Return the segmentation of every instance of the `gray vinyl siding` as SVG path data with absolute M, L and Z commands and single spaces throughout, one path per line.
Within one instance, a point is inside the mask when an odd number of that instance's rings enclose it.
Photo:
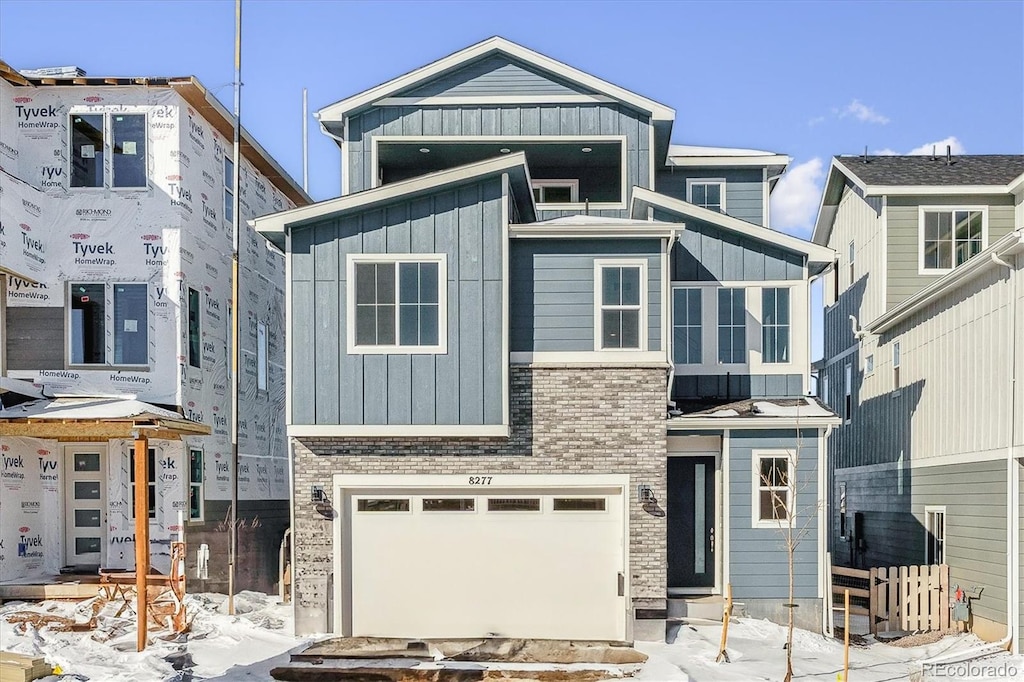
M 999 195 L 967 196 L 951 197 L 941 196 L 889 197 L 886 211 L 887 225 L 887 308 L 893 307 L 938 279 L 942 275 L 919 275 L 920 236 L 919 215 L 919 206 L 988 206 L 988 237 L 987 244 L 991 244 L 1018 226 L 1014 224 L 1015 212 L 1012 194 Z
M 63 307 L 58 308 L 8 307 L 6 311 L 6 365 L 8 370 L 34 370 L 60 368 L 65 367 L 65 311 Z
M 793 453 L 799 447 L 797 479 L 796 529 L 806 529 L 806 534 L 796 549 L 794 560 L 795 598 L 818 598 L 817 514 L 818 476 L 818 432 L 812 429 L 803 429 L 798 439 L 796 430 L 731 430 L 729 444 L 729 488 L 728 492 L 729 518 L 729 577 L 736 599 L 786 598 L 788 594 L 788 555 L 785 548 L 784 531 L 774 528 L 754 528 L 752 522 L 753 454 L 754 450 L 787 450 Z
M 804 278 L 804 256 L 781 249 L 761 241 L 748 238 L 699 220 L 685 218 L 672 212 L 659 209 L 654 212 L 654 219 L 669 222 L 685 222 L 687 229 L 680 231 L 678 243 L 673 246 L 671 280 L 675 282 L 698 281 L 755 281 L 800 280 Z
M 291 371 L 293 424 L 388 424 L 493 425 L 503 423 L 502 402 L 503 351 L 502 214 L 502 185 L 500 177 L 450 189 L 294 229 L 291 238 L 292 258 Z M 347 354 L 346 255 L 363 253 L 442 253 L 447 255 L 447 353 L 442 355 L 397 353 L 382 355 Z
M 592 94 L 579 86 L 549 74 L 544 74 L 523 63 L 503 55 L 493 55 L 442 75 L 422 85 L 397 93 L 396 97 L 437 97 L 490 96 L 567 94 Z
M 916 468 L 896 466 L 846 469 L 837 471 L 833 485 L 833 499 L 838 499 L 839 483 L 847 484 L 847 513 L 863 512 L 865 549 L 851 558 L 851 545 L 838 537 L 838 512 L 833 512 L 831 526 L 833 558 L 837 564 L 864 567 L 924 564 L 926 559 L 926 506 L 946 506 L 945 560 L 950 567 L 950 581 L 968 590 L 975 586 L 984 587 L 980 598 L 972 601 L 974 613 L 984 618 L 1005 624 L 1006 612 L 1006 466 L 1004 459 L 966 464 Z
M 790 397 L 803 395 L 803 374 L 782 375 L 710 374 L 678 376 L 674 378 L 672 397 L 679 400 L 709 399 L 737 400 L 751 398 L 769 398 Z
M 626 153 L 627 187 L 638 186 L 650 188 L 650 169 L 652 154 L 650 147 L 651 130 L 649 116 L 624 106 L 610 103 L 556 105 L 432 106 L 389 106 L 372 108 L 349 119 L 347 144 L 349 181 L 348 192 L 353 193 L 372 187 L 372 138 L 382 136 L 523 136 L 621 135 L 626 137 Z M 577 213 L 573 211 L 539 211 L 537 219 L 544 220 Z M 628 217 L 628 209 L 591 211 L 604 217 Z M 629 197 L 622 197 L 625 204 Z
M 763 171 L 759 169 L 731 169 L 715 168 L 703 169 L 681 168 L 670 168 L 657 170 L 655 191 L 668 196 L 685 201 L 689 201 L 687 194 L 687 180 L 698 178 L 722 178 L 726 180 L 725 204 L 727 214 L 758 225 L 764 225 L 763 195 L 764 191 Z
M 515 240 L 511 248 L 511 351 L 516 352 L 593 351 L 595 342 L 595 259 L 644 257 L 647 262 L 647 317 L 648 351 L 661 350 L 661 240 L 646 239 L 581 240 Z

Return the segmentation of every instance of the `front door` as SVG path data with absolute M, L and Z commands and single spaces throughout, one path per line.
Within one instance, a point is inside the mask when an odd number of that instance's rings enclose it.
M 105 474 L 106 446 L 66 446 L 64 452 L 65 504 L 65 566 L 74 569 L 90 569 L 101 565 L 104 532 L 105 494 Z
M 677 456 L 668 458 L 668 517 L 667 522 L 668 588 L 691 589 L 698 592 L 711 590 L 716 584 L 716 566 L 715 553 L 717 548 L 715 523 L 716 515 L 716 458 L 712 456 Z

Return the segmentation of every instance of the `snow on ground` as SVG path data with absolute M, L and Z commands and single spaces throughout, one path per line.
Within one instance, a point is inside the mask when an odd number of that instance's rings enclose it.
M 27 612 L 66 617 L 82 623 L 91 617 L 94 600 L 79 602 L 46 601 L 35 603 L 11 602 L 0 607 L 0 647 L 7 651 L 45 657 L 48 663 L 60 666 L 66 681 L 86 679 L 98 682 L 161 682 L 184 679 L 164 657 L 185 651 L 193 660 L 192 679 L 225 682 L 268 680 L 271 669 L 288 661 L 288 654 L 305 647 L 313 638 L 298 638 L 293 635 L 292 607 L 262 593 L 241 592 L 235 598 L 236 616 L 227 616 L 226 595 L 205 593 L 186 596 L 188 617 L 193 619 L 190 634 L 178 638 L 164 630 L 150 631 L 151 643 L 143 653 L 136 652 L 135 616 L 114 619 L 115 604 L 108 604 L 100 611 L 99 628 L 89 632 L 60 632 L 51 627 L 27 627 L 22 634 L 6 617 Z
M 731 663 L 715 663 L 721 634 L 721 624 L 684 624 L 670 632 L 671 643 L 637 642 L 636 647 L 650 657 L 635 679 L 662 682 L 682 681 L 699 682 L 752 682 L 760 680 L 782 680 L 785 673 L 785 628 L 767 621 L 742 618 L 730 622 L 728 649 Z M 985 644 L 972 635 L 948 636 L 930 645 L 904 648 L 873 642 L 866 646 L 850 646 L 850 680 L 857 682 L 886 682 L 900 680 L 949 680 L 1024 681 L 1024 657 L 1012 657 L 1004 653 L 961 664 L 950 664 L 920 676 L 921 667 L 916 661 L 981 647 Z M 843 642 L 802 630 L 794 632 L 794 679 L 800 682 L 810 681 L 835 682 L 843 669 Z

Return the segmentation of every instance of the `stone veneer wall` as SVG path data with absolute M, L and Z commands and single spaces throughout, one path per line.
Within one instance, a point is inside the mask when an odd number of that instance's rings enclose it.
M 631 593 L 634 608 L 666 608 L 666 521 L 664 508 L 643 508 L 635 496 L 638 483 L 649 484 L 658 500 L 666 500 L 666 369 L 658 366 L 573 367 L 550 365 L 529 367 L 513 366 L 510 372 L 511 433 L 509 438 L 292 438 L 294 463 L 294 514 L 296 631 L 322 632 L 328 629 L 329 577 L 333 570 L 333 521 L 317 511 L 308 499 L 313 484 L 331 491 L 333 474 L 455 474 L 459 473 L 558 474 L 630 474 L 629 501 Z

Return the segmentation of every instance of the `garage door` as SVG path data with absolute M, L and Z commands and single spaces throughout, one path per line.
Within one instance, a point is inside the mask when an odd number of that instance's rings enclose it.
M 539 488 L 488 489 L 447 487 L 434 489 L 361 491 L 346 497 L 349 513 L 351 634 L 356 636 L 433 637 L 515 637 L 625 640 L 624 525 L 621 488 L 561 489 Z

